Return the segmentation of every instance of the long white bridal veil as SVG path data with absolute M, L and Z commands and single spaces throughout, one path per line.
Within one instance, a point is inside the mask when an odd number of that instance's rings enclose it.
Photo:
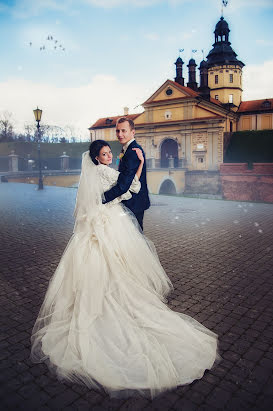
M 90 229 L 101 218 L 97 217 L 103 208 L 102 201 L 103 191 L 98 173 L 97 167 L 92 161 L 87 150 L 82 156 L 82 166 L 74 213 L 75 218 L 74 233 L 71 237 L 63 253 L 55 272 L 50 280 L 48 289 L 33 329 L 31 340 L 32 344 L 31 357 L 33 362 L 47 361 L 50 368 L 62 367 L 65 349 L 62 356 L 59 345 L 65 340 L 68 335 L 72 342 L 74 334 L 83 325 L 76 323 L 70 324 L 77 312 L 83 313 L 89 310 L 95 317 L 101 310 L 104 288 L 96 286 L 101 280 L 100 260 L 96 257 L 97 247 L 91 247 L 93 243 L 90 234 Z M 98 288 L 97 292 L 92 294 L 86 283 Z M 60 363 L 56 359 L 57 353 L 61 359 Z M 93 305 L 90 309 L 86 310 L 85 306 Z
M 103 190 L 100 180 L 97 167 L 92 161 L 89 154 L 89 151 L 87 151 L 82 154 L 82 165 L 81 172 L 77 194 L 75 207 L 74 212 L 75 221 L 74 232 L 80 223 L 87 220 L 87 221 L 91 222 L 96 215 L 99 209 L 102 206 Z

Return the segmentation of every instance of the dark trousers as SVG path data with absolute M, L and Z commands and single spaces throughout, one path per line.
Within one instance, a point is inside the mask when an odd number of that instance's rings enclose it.
M 142 212 L 134 213 L 134 214 L 142 230 L 143 230 L 143 223 L 144 211 L 140 211 Z

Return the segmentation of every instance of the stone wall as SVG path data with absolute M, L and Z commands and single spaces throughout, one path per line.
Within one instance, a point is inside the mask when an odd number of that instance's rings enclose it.
M 223 198 L 230 200 L 268 202 L 273 202 L 273 163 L 253 163 L 250 168 L 247 163 L 225 163 L 220 166 L 220 170 Z
M 187 171 L 185 174 L 185 189 L 184 194 L 204 194 L 221 195 L 221 184 L 220 175 L 219 171 L 203 171 L 194 170 L 192 171 Z

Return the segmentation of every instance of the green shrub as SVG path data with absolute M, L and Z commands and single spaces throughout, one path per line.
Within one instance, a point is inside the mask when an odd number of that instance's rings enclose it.
M 228 147 L 224 157 L 224 163 L 248 162 L 249 163 L 255 162 L 264 163 L 273 163 L 273 130 L 259 130 L 257 131 L 240 131 L 233 133 Z

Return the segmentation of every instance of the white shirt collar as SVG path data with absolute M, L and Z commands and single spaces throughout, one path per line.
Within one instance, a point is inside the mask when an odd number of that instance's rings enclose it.
M 124 144 L 122 148 L 123 148 L 124 152 L 124 155 L 126 151 L 129 146 L 135 139 L 136 138 L 134 138 L 130 140 L 125 144 Z

